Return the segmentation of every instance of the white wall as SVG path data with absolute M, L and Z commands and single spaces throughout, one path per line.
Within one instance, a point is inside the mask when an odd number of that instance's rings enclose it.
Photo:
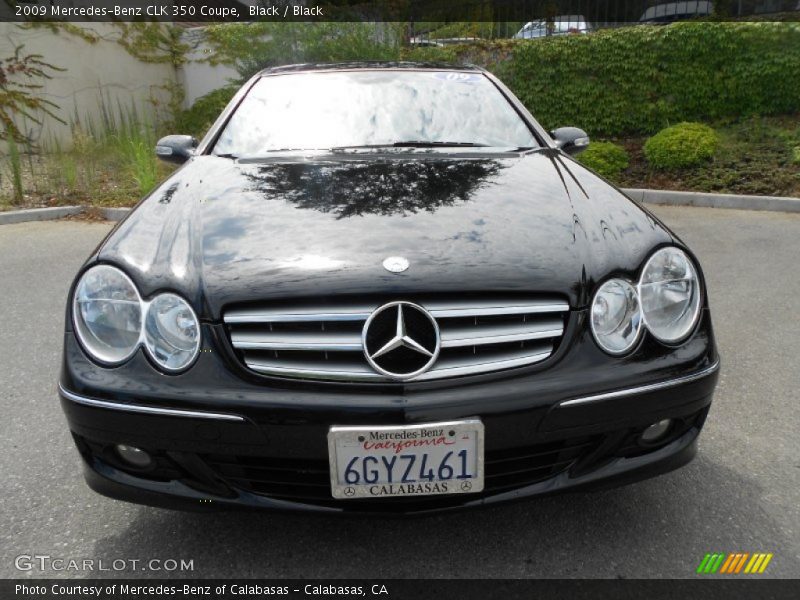
M 183 86 L 185 94 L 184 106 L 188 108 L 200 97 L 214 90 L 229 84 L 231 79 L 237 78 L 238 74 L 233 68 L 223 65 L 213 66 L 201 61 L 208 58 L 209 46 L 202 41 L 202 28 L 195 28 L 185 30 L 183 41 L 191 45 L 193 49 L 187 56 L 188 61 L 178 69 L 178 81 Z
M 76 113 L 82 119 L 89 118 L 101 123 L 101 97 L 116 111 L 118 103 L 125 107 L 135 105 L 139 113 L 155 118 L 155 110 L 152 100 L 165 104 L 169 99 L 169 93 L 163 86 L 177 81 L 177 74 L 172 65 L 140 62 L 114 41 L 118 31 L 111 23 L 82 23 L 78 25 L 90 30 L 104 39 L 92 44 L 75 35 L 63 32 L 57 34 L 46 28 L 22 29 L 11 23 L 0 23 L 0 56 L 12 56 L 15 46 L 24 44 L 23 54 L 41 54 L 44 61 L 67 70 L 52 73 L 52 79 L 41 81 L 44 87 L 36 93 L 55 104 L 54 112 L 68 123 L 74 121 Z M 20 120 L 16 123 L 36 142 L 45 143 L 54 138 L 65 144 L 69 143 L 71 136 L 70 126 L 45 115 L 40 115 L 43 124 Z

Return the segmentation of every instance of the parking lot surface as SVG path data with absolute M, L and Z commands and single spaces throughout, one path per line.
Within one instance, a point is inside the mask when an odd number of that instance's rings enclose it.
M 711 209 L 658 207 L 653 210 L 693 248 L 704 266 L 723 365 L 716 397 L 700 443 L 699 456 L 684 469 L 637 484 L 601 493 L 561 495 L 478 511 L 410 519 L 371 518 L 364 520 L 268 513 L 184 513 L 127 504 L 102 497 L 87 489 L 56 395 L 67 289 L 77 268 L 112 225 L 69 221 L 0 226 L 0 429 L 0 465 L 4 480 L 0 490 L 0 577 L 162 577 L 168 573 L 127 568 L 121 571 L 17 571 L 14 557 L 35 554 L 78 560 L 193 560 L 193 570 L 168 575 L 195 577 L 609 577 L 691 577 L 706 552 L 769 552 L 775 555 L 764 576 L 800 578 L 800 215 Z

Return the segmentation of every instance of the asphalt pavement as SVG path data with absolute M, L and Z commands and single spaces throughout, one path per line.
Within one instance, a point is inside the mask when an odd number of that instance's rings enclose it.
M 360 519 L 245 512 L 195 514 L 143 507 L 103 498 L 87 488 L 55 392 L 60 359 L 66 294 L 72 276 L 112 225 L 70 221 L 0 225 L 0 473 L 0 577 L 162 577 L 165 571 L 147 571 L 130 560 L 192 560 L 193 570 L 169 574 L 190 577 L 374 577 L 691 577 L 706 552 L 767 552 L 775 554 L 764 576 L 800 578 L 800 215 L 697 208 L 656 207 L 654 211 L 694 249 L 704 267 L 723 366 L 715 400 L 700 442 L 699 456 L 688 466 L 664 476 L 607 492 L 563 495 L 477 511 L 410 519 L 381 518 Z M 110 571 L 55 570 L 50 559 L 101 560 Z M 48 555 L 48 568 L 19 571 L 14 564 L 19 556 Z M 114 571 L 112 560 L 127 560 L 124 570 Z

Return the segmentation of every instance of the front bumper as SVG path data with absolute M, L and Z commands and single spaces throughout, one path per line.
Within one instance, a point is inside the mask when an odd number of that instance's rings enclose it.
M 678 349 L 667 351 L 648 339 L 636 354 L 638 358 L 608 366 L 607 357 L 596 351 L 582 328 L 572 332 L 567 349 L 542 371 L 453 386 L 425 386 L 418 389 L 377 390 L 361 394 L 346 386 L 318 389 L 311 385 L 267 385 L 240 377 L 222 352 L 205 352 L 189 373 L 175 377 L 158 374 L 140 354 L 117 369 L 102 369 L 87 359 L 69 332 L 66 337 L 64 365 L 60 386 L 61 402 L 84 462 L 86 480 L 93 489 L 111 497 L 152 505 L 195 510 L 244 507 L 348 513 L 419 513 L 485 505 L 561 491 L 605 488 L 642 479 L 676 469 L 691 460 L 713 396 L 719 365 L 707 312 L 693 337 Z M 326 434 L 331 425 L 376 425 L 436 422 L 478 416 L 486 430 L 486 489 L 480 494 L 368 500 L 335 500 L 330 496 Z M 157 457 L 155 467 L 139 472 L 121 463 L 111 449 L 121 443 L 144 448 Z M 666 418 L 675 419 L 672 431 L 656 445 L 642 446 L 637 440 L 644 427 Z M 211 329 L 203 339 L 215 339 Z

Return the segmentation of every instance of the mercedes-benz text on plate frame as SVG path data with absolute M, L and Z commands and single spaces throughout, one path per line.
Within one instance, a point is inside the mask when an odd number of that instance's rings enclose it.
M 69 293 L 59 397 L 92 490 L 114 498 L 180 509 L 240 507 L 337 513 L 423 513 L 473 507 L 561 491 L 586 490 L 628 483 L 676 469 L 693 459 L 715 389 L 719 365 L 703 271 L 693 252 L 659 220 L 573 158 L 590 142 L 582 129 L 565 125 L 548 133 L 500 81 L 480 68 L 409 63 L 362 63 L 267 68 L 244 85 L 201 142 L 177 133 L 158 140 L 157 155 L 181 165 L 115 228 L 80 269 Z
M 332 494 L 334 498 L 347 499 L 473 493 L 481 492 L 484 487 L 483 459 L 484 429 L 479 419 L 466 420 L 397 427 L 358 427 L 334 426 L 330 428 L 328 436 Z

